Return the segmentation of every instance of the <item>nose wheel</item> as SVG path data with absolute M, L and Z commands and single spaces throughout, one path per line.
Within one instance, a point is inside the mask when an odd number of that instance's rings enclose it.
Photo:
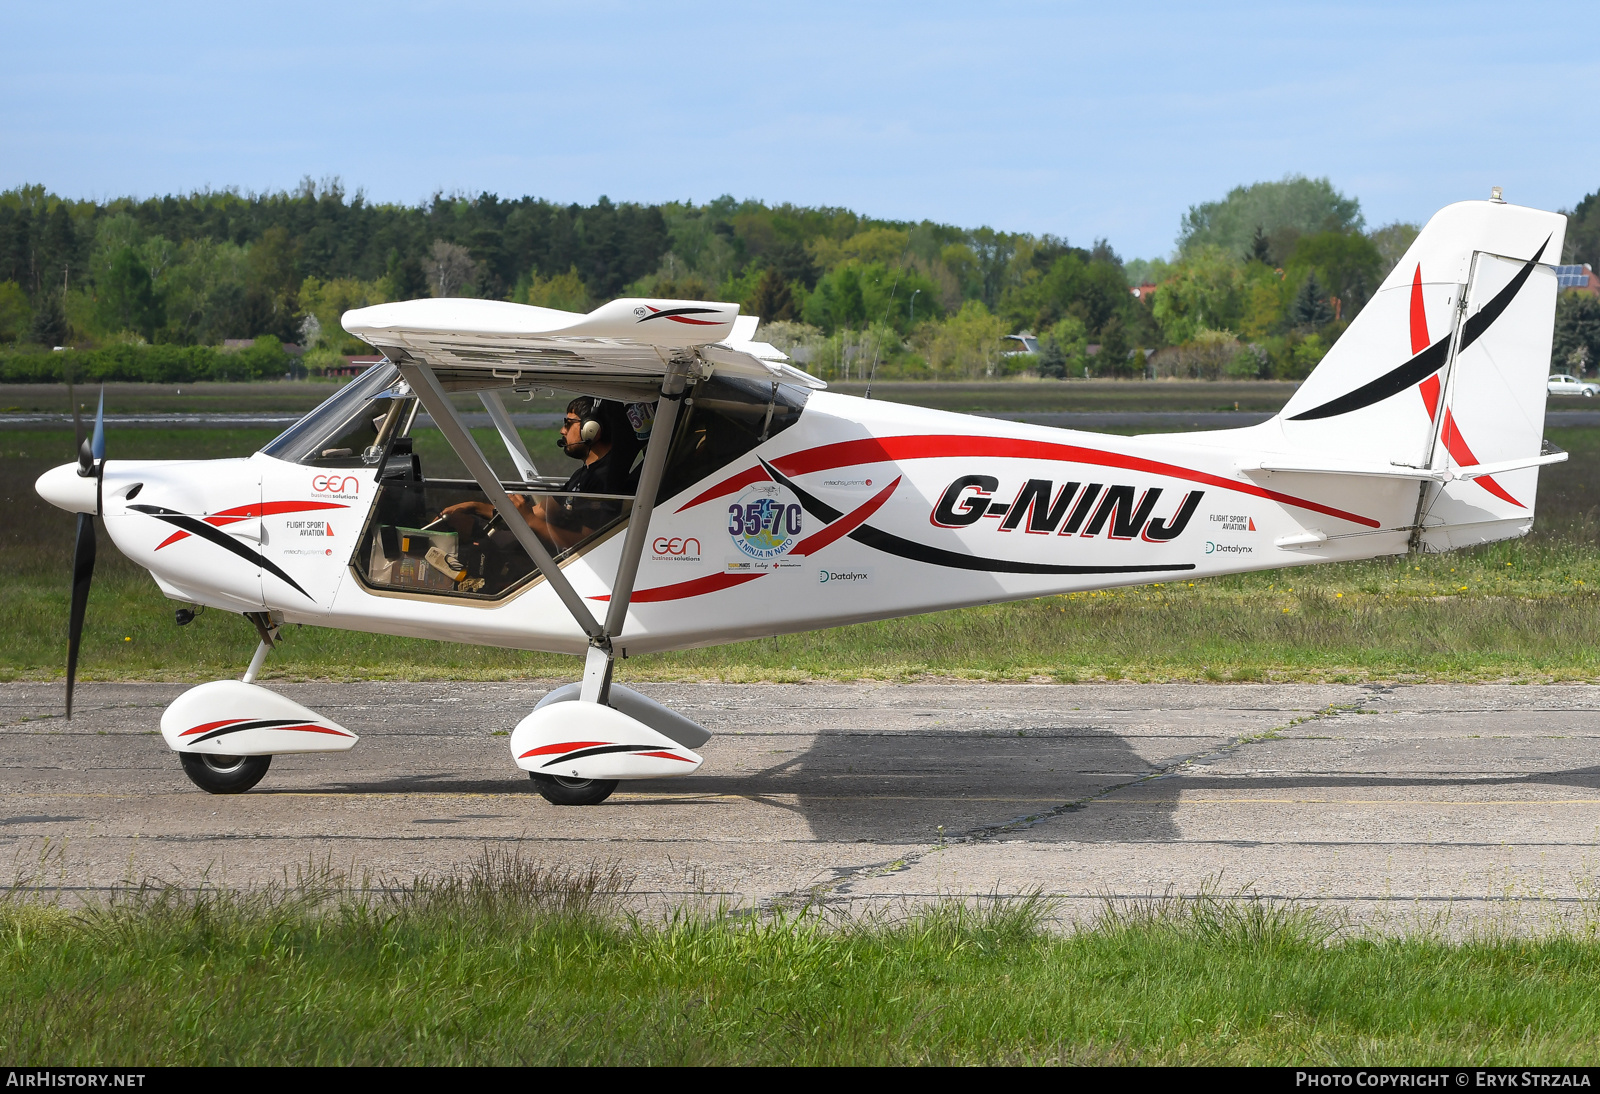
M 607 799 L 616 788 L 619 780 L 579 779 L 531 772 L 530 777 L 540 795 L 552 804 L 567 806 L 597 805 Z
M 211 794 L 241 794 L 253 788 L 266 774 L 272 758 L 268 755 L 241 757 L 183 752 L 179 754 L 185 774 L 197 786 Z

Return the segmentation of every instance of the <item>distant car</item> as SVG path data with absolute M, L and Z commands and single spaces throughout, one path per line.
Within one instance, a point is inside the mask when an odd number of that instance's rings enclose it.
M 1600 384 L 1584 381 L 1567 374 L 1555 374 L 1550 376 L 1547 382 L 1547 390 L 1550 395 L 1564 395 L 1593 397 L 1600 392 Z

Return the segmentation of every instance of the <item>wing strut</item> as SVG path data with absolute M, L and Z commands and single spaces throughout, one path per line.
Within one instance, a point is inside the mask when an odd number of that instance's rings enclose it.
M 645 454 L 613 585 L 601 641 L 592 640 L 586 663 L 579 700 L 607 704 L 614 660 L 612 640 L 619 636 L 624 626 L 642 552 L 674 433 L 679 409 L 685 394 L 689 363 L 679 360 L 672 360 L 663 378 L 661 393 Z
M 599 642 L 609 655 L 609 640 L 599 623 L 535 534 L 514 506 L 428 364 L 411 357 L 396 362 L 426 409 L 505 523 L 567 608 L 573 619 L 589 638 L 592 647 Z
M 538 477 L 538 471 L 523 441 L 518 433 L 497 392 L 487 391 L 480 393 L 479 397 L 507 449 L 508 454 L 517 467 L 525 482 L 531 482 Z
M 663 378 L 661 393 L 640 473 L 640 478 L 633 502 L 626 537 L 619 562 L 605 621 L 605 631 L 608 637 L 618 637 L 624 625 L 637 572 L 678 415 L 686 387 L 687 367 L 676 362 Z

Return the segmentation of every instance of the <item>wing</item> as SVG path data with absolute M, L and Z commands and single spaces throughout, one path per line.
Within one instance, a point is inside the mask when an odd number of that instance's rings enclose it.
M 395 360 L 421 359 L 445 378 L 475 371 L 548 383 L 576 375 L 624 381 L 650 380 L 662 376 L 672 357 L 688 355 L 700 361 L 705 371 L 822 388 L 825 383 L 789 365 L 782 351 L 752 339 L 760 318 L 740 315 L 737 304 L 696 301 L 641 299 L 616 299 L 585 315 L 500 301 L 448 298 L 382 304 L 344 313 L 343 328 Z

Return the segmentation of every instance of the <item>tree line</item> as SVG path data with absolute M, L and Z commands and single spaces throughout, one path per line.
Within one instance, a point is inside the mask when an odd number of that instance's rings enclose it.
M 764 335 L 824 377 L 978 378 L 1028 371 L 1045 375 L 1303 377 L 1355 317 L 1417 233 L 1412 224 L 1367 228 L 1358 203 L 1324 180 L 1295 177 L 1243 187 L 1189 210 L 1169 259 L 1124 261 L 1104 239 L 1078 247 L 1059 237 L 870 218 L 845 209 L 773 205 L 724 197 L 708 202 L 558 204 L 531 197 L 440 195 L 416 206 L 373 203 L 331 181 L 270 194 L 211 191 L 138 200 L 75 201 L 31 185 L 0 192 L 0 344 L 0 379 L 37 378 L 61 367 L 40 355 L 70 345 L 89 375 L 177 379 L 280 374 L 288 358 L 275 346 L 297 342 L 313 371 L 367 349 L 338 326 L 348 308 L 424 296 L 473 296 L 581 311 L 620 295 L 729 300 L 764 318 Z M 1569 258 L 1581 262 L 1600 251 L 1600 193 L 1579 203 L 1568 239 Z M 1600 350 L 1581 332 L 1556 347 L 1582 367 Z M 1600 317 L 1563 301 L 1564 328 L 1600 331 Z M 214 349 L 227 339 L 257 339 L 255 354 L 242 360 Z M 1006 335 L 1037 335 L 1039 353 L 1010 353 Z

